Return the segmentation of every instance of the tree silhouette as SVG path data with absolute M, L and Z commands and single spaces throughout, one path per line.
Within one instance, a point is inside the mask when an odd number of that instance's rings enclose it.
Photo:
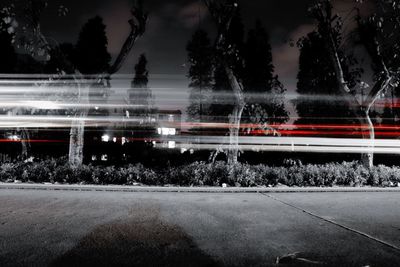
M 147 70 L 147 66 L 148 62 L 144 53 L 139 56 L 138 62 L 135 66 L 135 76 L 131 84 L 131 88 L 128 91 L 128 101 L 130 105 L 139 105 L 144 107 L 142 108 L 135 107 L 135 109 L 131 109 L 128 111 L 132 114 L 136 114 L 144 116 L 148 116 L 150 111 L 152 108 L 152 95 L 151 91 L 148 87 L 148 79 L 149 71 Z
M 326 49 L 322 33 L 318 31 L 313 31 L 303 38 L 299 40 L 298 45 L 300 49 L 299 67 L 297 88 L 297 92 L 300 96 L 295 101 L 294 100 L 299 118 L 295 123 L 299 125 L 310 125 L 323 123 L 332 124 L 350 124 L 356 121 L 351 118 L 353 115 L 350 108 L 346 102 L 341 99 L 341 95 L 337 88 L 337 82 L 329 56 L 326 52 Z M 355 68 L 356 62 L 352 56 L 346 56 L 343 51 L 339 51 L 339 55 L 341 59 L 345 78 L 348 82 L 349 89 L 354 90 L 361 73 L 361 69 Z M 335 42 L 338 47 L 341 42 L 341 25 L 333 29 L 334 33 Z
M 186 49 L 188 53 L 188 59 L 190 66 L 188 76 L 190 80 L 189 87 L 192 89 L 190 97 L 190 104 L 187 111 L 190 119 L 192 120 L 201 121 L 203 116 L 209 114 L 209 105 L 207 100 L 207 96 L 212 87 L 213 55 L 213 51 L 210 40 L 207 33 L 203 30 L 200 29 L 196 31 L 187 45 Z
M 225 69 L 225 63 L 218 59 L 214 61 L 214 68 L 213 75 L 214 83 L 212 87 L 210 114 L 213 120 L 219 122 L 228 122 L 233 109 L 234 109 L 235 100 L 235 96 Z M 229 28 L 225 34 L 226 42 L 230 44 L 233 53 L 229 55 L 226 55 L 229 61 L 229 64 L 236 76 L 238 81 L 242 81 L 244 69 L 244 64 L 243 60 L 244 56 L 244 26 L 240 12 L 241 8 L 237 6 L 232 18 Z
M 106 28 L 101 17 L 97 16 L 88 21 L 83 27 L 80 33 L 78 41 L 76 47 L 76 61 L 75 63 L 78 70 L 83 74 L 99 74 L 104 72 L 108 70 L 111 57 L 107 50 L 108 41 L 105 30 Z
M 16 61 L 17 59 L 16 55 L 15 50 L 12 43 L 14 37 L 13 21 L 11 17 L 9 17 L 7 13 L 3 11 L 0 11 L 0 73 L 11 73 L 15 72 Z
M 147 59 L 145 55 L 146 54 L 141 54 L 139 57 L 138 63 L 135 66 L 135 75 L 132 85 L 135 88 L 147 88 L 148 82 L 148 77 L 149 73 L 147 69 L 148 60 Z
M 76 50 L 74 45 L 70 43 L 63 43 L 59 45 L 52 48 L 49 53 L 50 59 L 46 64 L 45 69 L 45 73 L 52 74 L 62 73 L 63 72 L 67 74 L 74 74 L 77 68 L 75 63 L 76 61 Z
M 215 0 L 204 0 L 204 2 L 217 25 L 218 31 L 215 44 L 216 57 L 224 70 L 231 89 L 233 93 L 234 99 L 233 109 L 229 117 L 229 145 L 226 155 L 227 153 L 228 164 L 234 164 L 238 162 L 239 152 L 239 138 L 242 114 L 245 106 L 245 98 L 240 78 L 241 77 L 242 65 L 243 59 L 240 52 L 240 41 L 236 39 L 236 36 L 241 32 L 238 30 L 232 32 L 232 35 L 229 34 L 232 29 L 232 23 L 235 23 L 234 18 L 237 17 L 239 4 L 233 0 L 229 0 L 220 2 Z M 234 41 L 235 39 L 239 43 L 236 45 Z
M 243 79 L 243 83 L 247 98 L 247 104 L 244 113 L 244 121 L 259 124 L 267 124 L 271 125 L 285 123 L 288 119 L 288 113 L 285 108 L 284 97 L 285 90 L 283 86 L 279 81 L 277 76 L 274 75 L 274 67 L 272 59 L 271 44 L 270 46 L 268 33 L 259 20 L 257 20 L 254 29 L 249 31 L 247 41 L 245 47 L 245 65 Z
M 400 29 L 398 1 L 387 1 L 379 0 L 378 13 L 362 18 L 359 11 L 356 17 L 357 27 L 357 31 L 360 43 L 364 46 L 372 62 L 374 71 L 374 84 L 364 99 L 360 101 L 356 97 L 350 86 L 350 82 L 345 75 L 345 65 L 341 59 L 340 51 L 340 47 L 335 41 L 335 28 L 342 24 L 340 16 L 332 14 L 333 6 L 329 0 L 320 0 L 311 10 L 313 17 L 317 20 L 321 35 L 333 70 L 333 74 L 336 79 L 336 90 L 343 96 L 343 101 L 347 102 L 352 109 L 354 117 L 358 119 L 361 126 L 363 138 L 370 141 L 367 148 L 366 152 L 361 154 L 362 163 L 367 167 L 372 167 L 374 158 L 374 147 L 375 131 L 373 122 L 371 118 L 371 112 L 374 105 L 381 95 L 384 95 L 390 88 L 394 88 L 399 86 L 398 56 L 400 51 L 398 43 L 400 39 L 399 29 Z

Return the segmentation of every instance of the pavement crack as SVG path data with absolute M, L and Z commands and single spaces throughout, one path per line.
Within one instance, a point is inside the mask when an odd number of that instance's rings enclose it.
M 397 246 L 388 242 L 375 237 L 363 232 L 344 225 L 329 219 L 323 217 L 310 211 L 304 209 L 279 199 L 269 194 L 263 193 L 260 194 L 264 196 L 265 196 L 275 201 L 285 205 L 302 212 L 310 216 L 326 222 L 351 232 L 358 235 L 362 236 L 370 240 L 374 241 L 397 251 L 400 252 L 400 247 Z

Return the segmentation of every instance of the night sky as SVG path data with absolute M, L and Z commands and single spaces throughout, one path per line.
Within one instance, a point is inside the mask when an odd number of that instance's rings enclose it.
M 170 75 L 172 82 L 168 84 L 154 76 L 149 83 L 152 88 L 173 87 L 176 93 L 187 94 L 188 79 L 184 79 L 188 69 L 187 65 L 186 44 L 199 25 L 210 32 L 210 34 L 215 34 L 215 27 L 206 9 L 199 0 L 175 0 L 171 1 L 145 0 L 145 5 L 150 14 L 147 31 L 134 48 L 133 53 L 122 69 L 121 73 L 132 73 L 137 56 L 144 52 L 149 60 L 149 69 L 151 75 L 159 74 Z M 307 10 L 312 0 L 241 0 L 242 16 L 247 29 L 253 26 L 256 19 L 260 19 L 269 32 L 273 49 L 274 64 L 281 81 L 291 93 L 295 90 L 299 53 L 297 48 L 289 45 L 288 40 L 292 39 L 296 41 L 314 28 L 313 21 L 308 18 Z M 54 0 L 51 4 L 44 16 L 42 26 L 45 33 L 60 42 L 66 41 L 75 43 L 82 25 L 90 18 L 96 15 L 100 15 L 107 26 L 107 33 L 109 40 L 109 51 L 114 57 L 118 52 L 129 31 L 129 26 L 127 22 L 130 16 L 131 0 L 67 0 Z M 350 10 L 355 0 L 336 0 L 334 3 L 336 12 L 345 14 Z M 66 17 L 58 17 L 56 12 L 58 4 L 63 4 L 71 10 Z

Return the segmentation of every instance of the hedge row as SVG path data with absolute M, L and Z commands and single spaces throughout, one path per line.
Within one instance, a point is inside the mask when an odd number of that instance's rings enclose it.
M 323 165 L 303 165 L 299 163 L 293 162 L 285 167 L 271 167 L 264 165 L 251 165 L 239 163 L 235 165 L 228 165 L 223 162 L 209 163 L 199 162 L 184 166 L 160 170 L 147 169 L 142 165 L 129 165 L 124 167 L 84 165 L 78 168 L 72 167 L 61 160 L 48 160 L 43 162 L 27 163 L 5 163 L 0 165 L 0 182 L 12 182 L 16 181 L 36 183 L 88 184 L 107 185 L 134 185 L 138 184 L 149 185 L 209 186 L 220 186 L 224 183 L 230 186 L 244 187 L 267 186 L 275 186 L 279 184 L 290 186 L 315 186 L 319 187 L 344 186 L 400 186 L 400 167 L 377 166 L 371 169 L 365 168 L 356 162 L 330 163 Z

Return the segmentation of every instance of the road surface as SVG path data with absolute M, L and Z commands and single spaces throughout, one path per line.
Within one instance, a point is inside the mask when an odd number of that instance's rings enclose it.
M 400 266 L 400 192 L 391 192 L 263 193 L 216 193 L 136 192 L 95 192 L 0 189 L 0 266 L 210 266 L 317 266 L 323 264 L 334 266 Z M 286 255 L 299 252 L 292 257 Z M 280 264 L 276 264 L 278 256 Z

